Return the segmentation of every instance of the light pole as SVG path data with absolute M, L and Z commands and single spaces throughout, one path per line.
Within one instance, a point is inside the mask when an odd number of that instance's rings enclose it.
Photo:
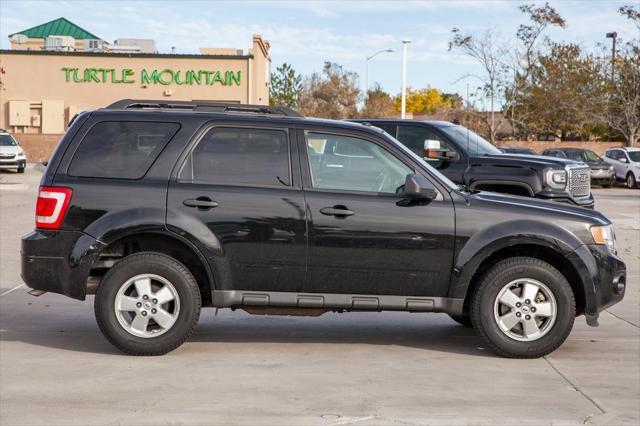
M 369 61 L 375 57 L 376 56 L 382 53 L 391 53 L 394 51 L 391 49 L 383 49 L 371 55 L 366 57 L 366 73 L 365 86 L 365 90 L 366 94 L 368 94 L 369 88 Z
M 406 85 L 407 51 L 407 45 L 412 41 L 408 39 L 404 39 L 402 42 L 403 49 L 402 66 L 402 76 L 401 99 L 401 119 L 405 119 L 406 105 Z
M 612 47 L 611 68 L 611 85 L 613 89 L 615 77 L 615 60 L 616 46 L 617 32 L 613 31 L 615 32 L 610 32 L 606 33 L 606 38 L 612 38 Z M 607 140 L 610 141 L 611 139 L 611 127 L 609 124 L 609 130 L 607 133 Z

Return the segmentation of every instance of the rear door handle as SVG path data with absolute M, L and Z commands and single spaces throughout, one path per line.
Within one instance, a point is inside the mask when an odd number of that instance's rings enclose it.
M 343 217 L 351 216 L 355 214 L 355 212 L 347 209 L 346 207 L 342 206 L 336 206 L 332 207 L 326 207 L 319 209 L 322 214 L 330 216 Z
M 188 207 L 197 208 L 201 210 L 206 210 L 217 207 L 219 204 L 218 202 L 214 201 L 207 197 L 199 197 L 195 199 L 187 199 L 183 201 L 183 204 Z

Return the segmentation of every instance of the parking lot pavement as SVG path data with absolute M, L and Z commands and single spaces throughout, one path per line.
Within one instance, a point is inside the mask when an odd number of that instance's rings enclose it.
M 19 237 L 33 228 L 33 214 L 39 173 L 31 168 L 24 176 L 3 174 L 0 183 L 0 424 L 7 424 L 273 424 L 356 425 L 459 424 L 640 424 L 640 192 L 619 188 L 595 190 L 597 207 L 615 222 L 620 252 L 630 270 L 626 299 L 601 315 L 600 328 L 589 328 L 580 317 L 566 343 L 549 357 L 533 360 L 508 360 L 497 357 L 483 348 L 479 338 L 442 314 L 374 313 L 326 314 L 318 318 L 252 316 L 236 311 L 204 309 L 195 335 L 179 349 L 163 357 L 139 358 L 121 355 L 101 336 L 93 316 L 92 296 L 84 303 L 49 293 L 37 298 L 27 295 L 19 276 Z M 25 186 L 9 188 L 3 182 L 7 177 Z

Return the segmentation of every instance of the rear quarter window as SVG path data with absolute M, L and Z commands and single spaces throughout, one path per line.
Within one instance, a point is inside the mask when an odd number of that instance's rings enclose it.
M 69 167 L 68 174 L 72 176 L 85 177 L 131 179 L 138 179 L 143 177 L 164 148 L 177 132 L 181 126 L 177 123 L 128 121 L 106 121 L 95 124 L 84 137 L 76 151 Z

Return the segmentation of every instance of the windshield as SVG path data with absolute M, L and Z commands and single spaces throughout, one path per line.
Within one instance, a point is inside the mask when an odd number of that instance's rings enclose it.
M 7 134 L 1 134 L 0 137 L 0 146 L 18 146 L 17 142 L 15 140 L 11 135 Z
M 632 162 L 640 162 L 640 151 L 628 151 L 628 154 Z
M 385 131 L 383 129 L 382 131 L 387 137 L 395 142 L 396 146 L 398 147 L 417 161 L 424 167 L 443 184 L 449 187 L 450 190 L 458 190 L 459 186 L 444 175 L 436 169 L 430 165 L 421 157 Z
M 492 154 L 503 154 L 499 149 L 483 138 L 472 131 L 462 126 L 444 126 L 438 128 L 442 131 L 454 141 L 460 148 L 465 150 L 468 155 L 479 155 L 477 156 Z
M 600 162 L 601 158 L 594 152 L 585 150 L 586 151 L 578 151 L 568 150 L 570 151 L 565 151 L 565 153 L 569 159 L 577 161 L 588 162 Z

